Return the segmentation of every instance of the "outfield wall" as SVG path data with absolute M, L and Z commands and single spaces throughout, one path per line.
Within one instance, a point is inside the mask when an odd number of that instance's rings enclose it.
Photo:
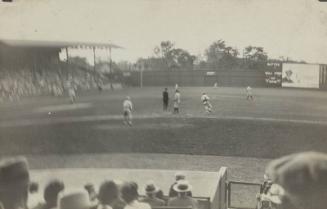
M 181 86 L 213 86 L 217 82 L 218 86 L 236 86 L 243 87 L 249 85 L 255 87 L 262 87 L 266 86 L 265 79 L 265 73 L 256 71 L 247 70 L 229 71 L 189 70 L 178 70 L 174 71 L 143 71 L 143 86 L 172 86 L 177 83 Z M 136 86 L 140 86 L 141 82 L 141 72 L 132 72 L 128 81 L 127 85 Z
M 306 88 L 327 89 L 327 65 L 317 64 L 284 63 L 275 69 L 268 69 L 261 71 L 236 69 L 234 70 L 224 70 L 216 71 L 208 69 L 204 70 L 170 70 L 142 71 L 144 72 L 135 71 L 130 73 L 124 77 L 124 83 L 129 86 L 141 86 L 141 79 L 144 86 L 173 86 L 177 84 L 181 86 L 213 86 L 216 82 L 218 86 L 235 87 L 243 87 L 247 86 L 258 87 L 281 87 Z

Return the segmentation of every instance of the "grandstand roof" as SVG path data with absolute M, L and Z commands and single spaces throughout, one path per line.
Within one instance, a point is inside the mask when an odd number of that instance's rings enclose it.
M 8 46 L 17 47 L 35 47 L 42 48 L 40 47 L 53 48 L 94 48 L 92 47 L 99 48 L 116 48 L 116 49 L 120 48 L 122 49 L 123 47 L 117 45 L 110 42 L 84 42 L 64 41 L 60 41 L 40 40 L 24 40 L 4 39 L 0 39 L 0 43 L 2 43 Z

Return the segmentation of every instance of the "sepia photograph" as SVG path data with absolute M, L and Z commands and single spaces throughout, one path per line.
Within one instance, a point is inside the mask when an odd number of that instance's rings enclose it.
M 327 209 L 327 1 L 310 0 L 46 0 L 0 0 L 0 209 Z

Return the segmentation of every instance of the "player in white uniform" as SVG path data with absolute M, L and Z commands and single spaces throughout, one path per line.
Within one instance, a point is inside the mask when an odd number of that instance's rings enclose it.
M 179 87 L 177 83 L 175 85 L 175 91 L 180 89 L 179 88 Z
M 174 109 L 173 113 L 175 114 L 178 114 L 179 112 L 179 105 L 181 101 L 181 96 L 178 89 L 177 91 L 176 89 L 174 97 L 174 103 L 173 107 L 174 105 Z
M 211 113 L 212 111 L 212 106 L 209 100 L 210 100 L 209 96 L 205 93 L 203 93 L 201 97 L 201 100 L 203 103 L 206 113 Z
M 68 81 L 67 83 L 68 93 L 70 100 L 72 104 L 75 103 L 76 99 L 76 96 L 75 87 L 73 83 L 73 81 Z
M 132 126 L 132 115 L 133 105 L 129 96 L 127 96 L 123 103 L 123 110 L 124 120 L 124 124 L 127 125 Z
M 247 98 L 245 99 L 249 100 L 249 99 L 253 100 L 254 98 L 252 93 L 252 89 L 249 85 L 246 89 L 246 94 Z

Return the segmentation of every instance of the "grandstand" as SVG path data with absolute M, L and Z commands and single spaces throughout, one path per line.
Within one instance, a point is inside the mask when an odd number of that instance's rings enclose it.
M 95 64 L 96 49 L 106 49 L 111 53 L 111 49 L 118 49 L 123 47 L 110 43 L 75 42 L 59 41 L 46 41 L 24 40 L 12 40 L 4 39 L 0 41 L 0 72 L 1 76 L 0 89 L 0 101 L 11 100 L 17 100 L 21 97 L 35 95 L 50 95 L 59 96 L 65 94 L 65 83 L 71 81 L 81 90 L 85 90 L 95 88 L 104 83 L 108 83 L 108 79 L 103 76 L 100 72 L 96 71 Z M 94 57 L 94 65 L 93 69 L 88 69 L 82 66 L 77 65 L 69 62 L 69 48 L 80 49 L 93 49 Z M 62 62 L 59 57 L 59 54 L 63 49 L 66 53 L 66 62 Z

